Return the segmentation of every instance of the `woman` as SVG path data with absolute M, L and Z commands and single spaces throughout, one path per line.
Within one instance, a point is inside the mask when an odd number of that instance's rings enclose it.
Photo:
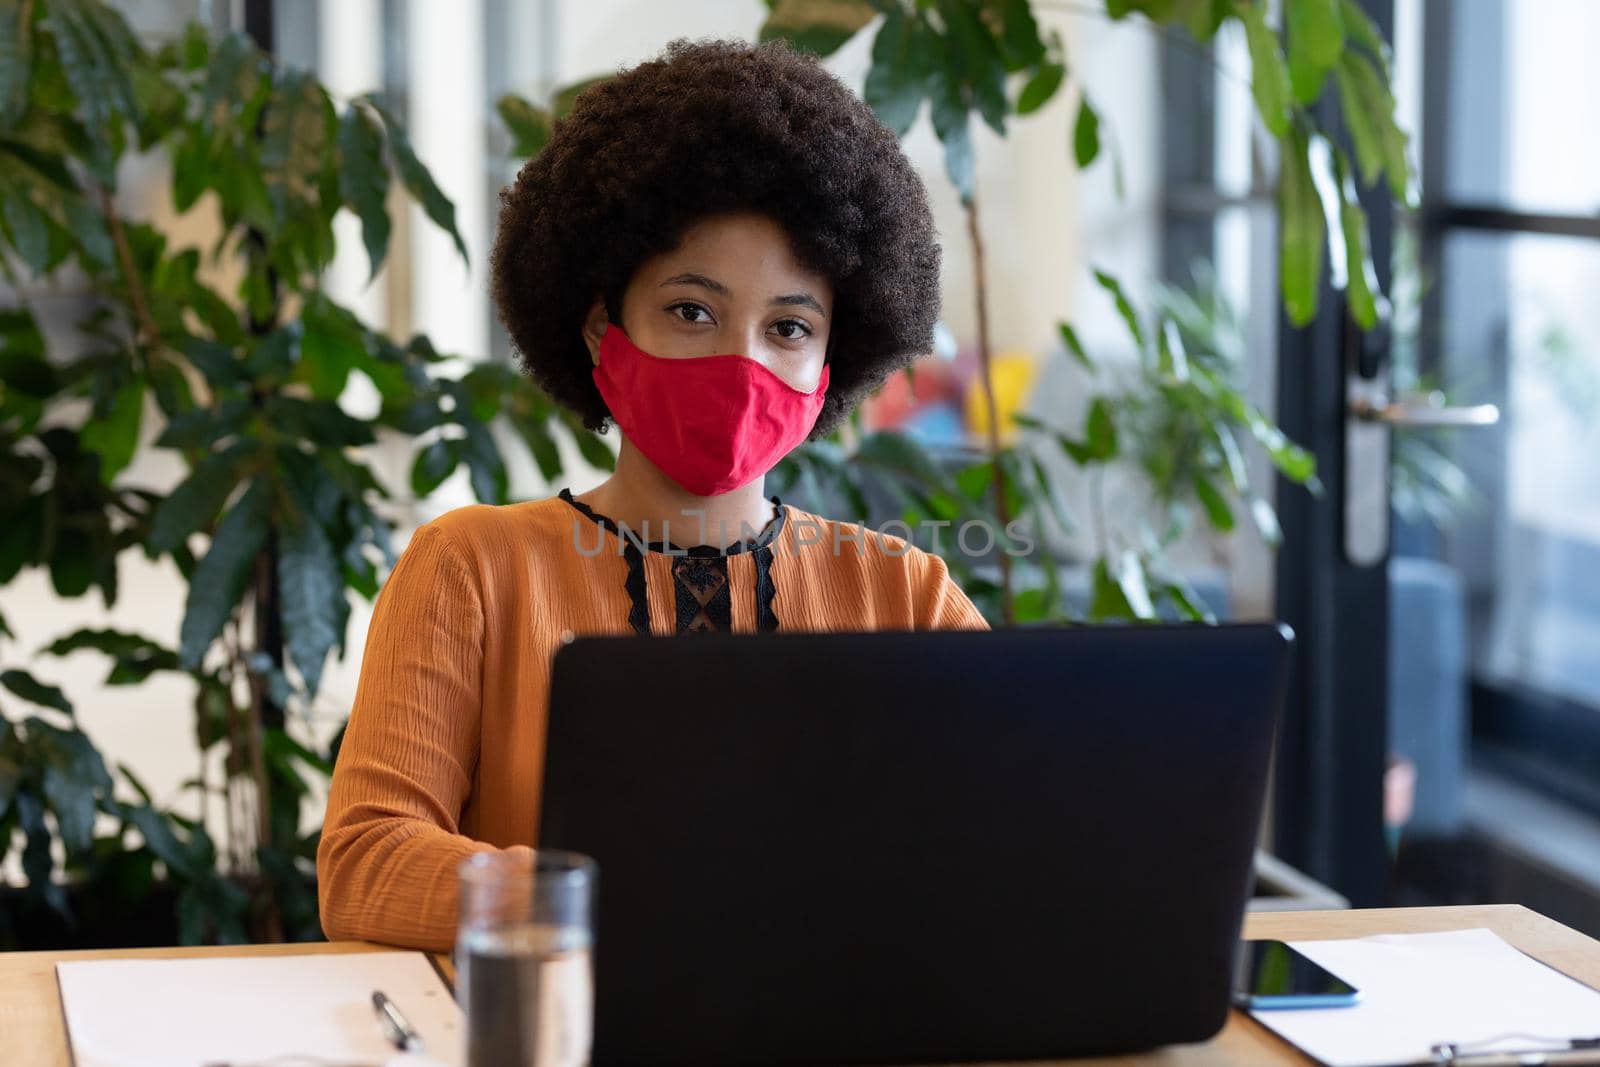
M 317 858 L 325 933 L 445 951 L 455 938 L 457 864 L 476 850 L 532 847 L 538 823 L 550 654 L 566 634 L 985 627 L 940 560 L 893 537 L 813 516 L 764 495 L 763 475 L 802 440 L 826 434 L 887 375 L 929 348 L 938 305 L 939 252 L 924 190 L 893 136 L 851 92 L 813 61 L 780 45 L 674 41 L 663 56 L 589 89 L 505 194 L 492 266 L 494 300 L 528 374 L 596 431 L 614 421 L 622 433 L 615 474 L 594 490 L 516 505 L 462 507 L 417 529 L 377 601 Z

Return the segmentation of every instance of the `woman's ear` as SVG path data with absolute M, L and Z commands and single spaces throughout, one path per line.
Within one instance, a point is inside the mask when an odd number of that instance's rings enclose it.
M 590 352 L 592 364 L 598 366 L 599 360 L 600 344 L 609 323 L 604 300 L 598 297 L 586 315 L 582 330 L 585 342 Z

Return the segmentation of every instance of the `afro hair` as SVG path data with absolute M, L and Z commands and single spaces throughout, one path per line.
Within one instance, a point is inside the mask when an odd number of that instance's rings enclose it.
M 830 385 L 811 437 L 824 436 L 892 372 L 931 350 L 939 303 L 940 250 L 924 187 L 892 134 L 864 102 L 810 56 L 793 50 L 784 42 L 676 41 L 657 57 L 582 91 L 568 116 L 556 122 L 548 144 L 501 194 L 502 206 L 491 264 L 493 298 L 525 370 L 551 397 L 577 414 L 589 429 L 602 430 L 610 413 L 591 377 L 592 362 L 580 328 L 595 298 L 602 298 L 614 318 L 628 283 L 641 262 L 676 247 L 685 231 L 704 217 L 750 211 L 772 218 L 789 236 L 796 259 L 834 284 L 835 304 L 829 342 Z

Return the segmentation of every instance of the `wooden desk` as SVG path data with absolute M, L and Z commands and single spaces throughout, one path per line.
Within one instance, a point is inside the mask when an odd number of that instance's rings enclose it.
M 1311 940 L 1356 937 L 1381 933 L 1437 931 L 1481 927 L 1491 929 L 1513 945 L 1574 978 L 1600 989 L 1600 942 L 1519 906 L 1466 907 L 1251 914 L 1246 920 L 1246 937 Z M 0 1064 L 68 1067 L 69 1059 L 53 967 L 58 961 L 100 958 L 164 958 L 206 956 L 259 956 L 381 950 L 384 946 L 356 942 L 326 944 L 154 949 L 0 954 Z M 1235 1012 L 1216 1039 L 1201 1045 L 1174 1047 L 1146 1055 L 1070 1061 L 1072 1067 L 1246 1067 L 1258 1064 L 1307 1064 L 1311 1062 L 1243 1014 Z M 441 960 L 447 973 L 452 973 L 448 960 Z

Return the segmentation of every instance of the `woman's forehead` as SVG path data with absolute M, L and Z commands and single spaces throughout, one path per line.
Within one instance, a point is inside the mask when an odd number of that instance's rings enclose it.
M 666 284 L 697 284 L 710 290 L 737 297 L 752 295 L 762 299 L 806 290 L 825 302 L 833 295 L 828 278 L 806 266 L 795 254 L 791 239 L 778 223 L 762 215 L 744 214 L 715 217 L 697 222 L 685 231 L 676 248 L 655 256 L 641 265 L 638 279 L 653 288 Z

